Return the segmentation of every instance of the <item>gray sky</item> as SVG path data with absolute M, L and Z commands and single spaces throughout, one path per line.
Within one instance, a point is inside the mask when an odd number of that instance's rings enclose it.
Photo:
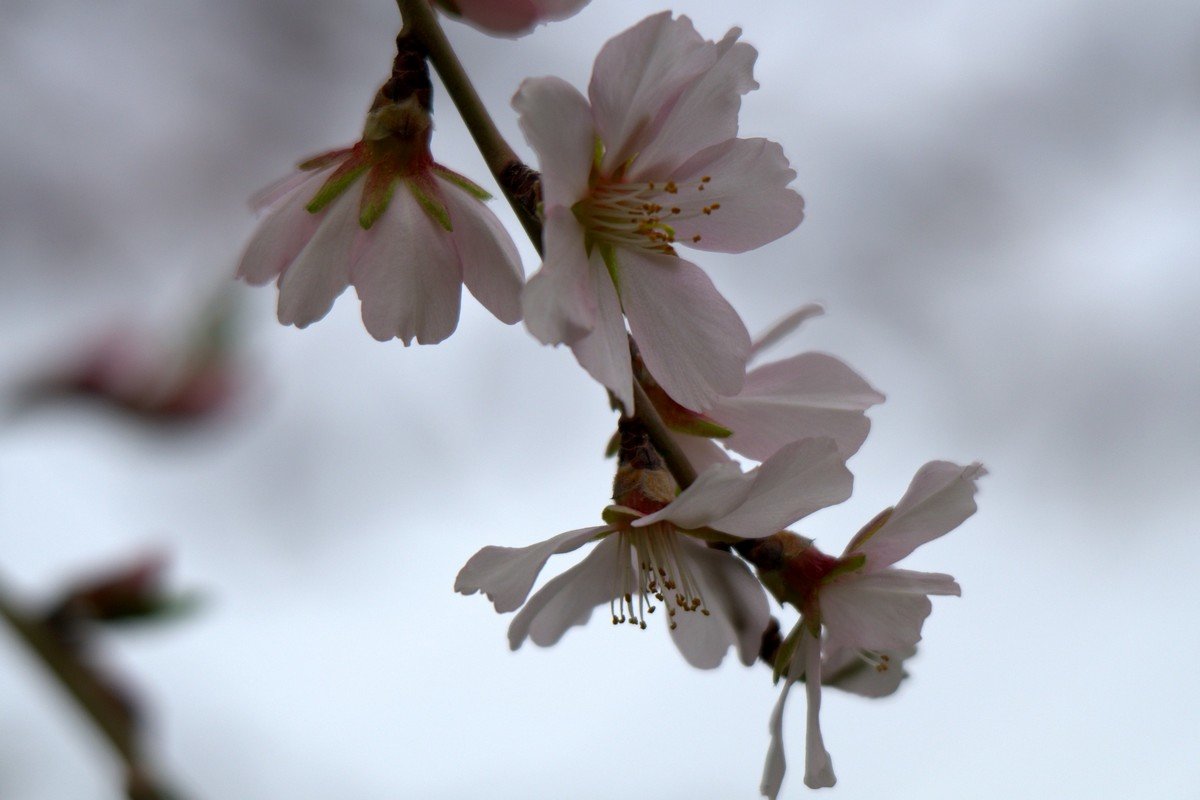
M 759 50 L 758 90 L 743 102 L 742 133 L 780 140 L 796 168 L 809 215 L 797 233 L 749 255 L 697 257 L 755 331 L 808 300 L 829 310 L 776 352 L 822 349 L 845 359 L 888 396 L 858 457 L 854 499 L 812 517 L 802 530 L 830 552 L 902 493 L 915 468 L 934 457 L 986 463 L 979 515 L 905 564 L 955 574 L 964 597 L 938 598 L 908 685 L 881 703 L 826 692 L 822 721 L 840 780 L 833 797 L 1186 798 L 1200 793 L 1200 713 L 1194 678 L 1200 549 L 1191 502 L 1200 474 L 1200 269 L 1200 7 L 1193 2 L 759 2 L 750 13 L 724 2 L 677 2 L 710 39 L 736 24 Z M 521 545 L 597 522 L 612 476 L 600 454 L 614 423 L 603 394 L 564 351 L 541 347 L 519 327 L 504 328 L 468 298 L 458 333 L 437 348 L 375 343 L 362 328 L 352 292 L 321 322 L 302 332 L 274 323 L 274 289 L 241 289 L 245 398 L 224 423 L 167 439 L 78 407 L 7 420 L 0 437 L 0 568 L 34 598 L 79 569 L 157 544 L 175 553 L 178 583 L 204 591 L 204 611 L 173 629 L 121 635 L 109 655 L 151 699 L 161 756 L 196 798 L 575 797 L 755 797 L 775 693 L 765 667 L 691 671 L 655 625 L 643 634 L 593 623 L 549 650 L 507 651 L 506 624 L 483 599 L 450 592 L 456 569 L 483 544 Z M 356 139 L 365 107 L 388 70 L 398 17 L 388 2 L 7 3 L 0 35 L 0 378 L 7 387 L 117 318 L 165 335 L 230 275 L 254 222 L 244 199 L 306 155 Z M 0 798 L 116 797 L 109 754 L 7 634 L 0 645 Z M 453 24 L 449 32 L 504 132 L 527 153 L 507 101 L 524 75 L 557 74 L 583 87 L 600 44 L 659 6 L 596 0 L 578 16 L 511 43 Z M 447 98 L 437 89 L 435 156 L 485 183 L 486 174 Z M 802 797 L 803 704 L 797 695 L 786 725 L 792 768 L 783 796 Z

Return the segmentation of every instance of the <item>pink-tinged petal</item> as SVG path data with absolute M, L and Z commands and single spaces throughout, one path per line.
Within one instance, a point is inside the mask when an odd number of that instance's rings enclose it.
M 352 186 L 324 210 L 317 229 L 308 242 L 281 276 L 279 281 L 278 318 L 282 324 L 293 324 L 301 328 L 324 317 L 349 283 L 352 259 L 355 253 L 357 238 L 362 232 L 358 222 L 358 205 L 362 187 L 361 182 L 356 186 Z
M 867 555 L 867 570 L 878 570 L 897 562 L 920 546 L 947 533 L 958 526 L 977 510 L 974 496 L 977 490 L 976 480 L 986 474 L 984 467 L 976 462 L 965 467 L 944 461 L 926 463 L 917 473 L 905 494 L 885 523 L 864 542 L 852 542 L 856 551 Z
M 507 324 L 513 324 L 521 319 L 521 292 L 524 286 L 524 272 L 519 254 L 510 236 L 497 217 L 480 201 L 449 181 L 439 180 L 438 185 L 453 227 L 452 242 L 458 254 L 464 283 L 479 302 L 501 321 Z
M 858 649 L 844 648 L 827 648 L 822 661 L 822 684 L 868 698 L 880 698 L 893 694 L 908 675 L 903 666 L 904 661 L 916 653 L 916 647 L 876 654 L 874 663 L 867 661 Z
M 454 590 L 466 596 L 482 591 L 501 613 L 514 611 L 524 603 L 539 573 L 551 556 L 574 551 L 610 528 L 600 526 L 570 531 L 532 545 L 520 548 L 487 546 L 471 557 L 457 575 Z
M 932 611 L 932 604 L 926 595 L 892 591 L 888 588 L 870 585 L 860 580 L 848 580 L 822 587 L 819 595 L 820 611 L 832 646 L 879 651 L 901 650 L 915 645 L 920 639 L 923 622 Z
M 453 0 L 452 6 L 465 20 L 486 31 L 513 36 L 530 31 L 538 23 L 538 10 L 533 0 Z
M 589 334 L 569 345 L 580 365 L 595 379 L 611 391 L 627 410 L 633 410 L 633 374 L 627 334 L 619 300 L 610 278 L 598 255 L 593 255 L 591 264 L 597 304 L 594 328 Z
M 607 149 L 602 164 L 602 172 L 610 173 L 636 154 L 653 138 L 655 129 L 683 93 L 715 63 L 718 56 L 716 45 L 703 39 L 695 30 L 688 18 L 673 19 L 668 11 L 649 17 L 606 43 L 597 56 L 589 86 L 589 96 L 596 128 Z
M 833 770 L 831 757 L 824 745 L 819 718 L 821 699 L 821 643 L 808 632 L 802 637 L 807 643 L 804 654 L 806 678 L 807 716 L 805 772 L 804 781 L 805 785 L 813 789 L 831 787 L 836 784 L 836 777 Z
M 824 314 L 824 309 L 820 304 L 810 303 L 802 306 L 787 315 L 754 339 L 752 343 L 751 356 L 752 358 L 781 341 L 810 319 Z
M 654 138 L 638 154 L 629 175 L 630 180 L 650 179 L 669 174 L 694 153 L 737 136 L 741 95 L 758 88 L 753 76 L 753 67 L 758 53 L 752 46 L 736 41 L 742 31 L 734 28 L 716 45 L 717 61 L 692 83 L 673 106 L 654 132 Z
M 885 400 L 883 396 L 840 360 L 820 353 L 808 353 L 758 367 L 747 374 L 743 389 L 738 396 L 719 400 L 708 415 L 734 433 L 722 442 L 731 449 L 755 460 L 767 459 L 782 445 L 796 439 L 825 436 L 835 440 L 841 453 L 847 458 L 857 452 L 869 432 L 870 422 L 863 413 L 868 408 Z
M 876 572 L 867 572 L 849 577 L 845 580 L 852 580 L 857 587 L 903 594 L 912 594 L 950 596 L 961 596 L 961 588 L 954 578 L 948 574 L 917 571 L 894 568 L 887 568 Z
M 548 212 L 543 231 L 546 252 L 544 265 L 526 284 L 522 297 L 522 306 L 526 327 L 543 344 L 571 343 L 585 337 L 596 324 L 598 292 L 605 287 L 597 286 L 584 244 L 584 232 L 568 208 L 555 208 Z M 605 276 L 603 282 L 611 285 L 611 281 Z
M 680 652 L 691 666 L 701 669 L 712 669 L 720 665 L 728 648 L 735 645 L 742 663 L 750 667 L 757 658 L 770 615 L 767 600 L 762 586 L 743 562 L 731 554 L 709 548 L 684 536 L 678 536 L 677 549 L 682 571 L 696 581 L 708 615 L 695 611 L 690 612 L 678 611 L 672 619 L 677 625 L 671 631 L 671 635 Z
M 733 459 L 711 439 L 676 433 L 672 433 L 673 438 L 691 464 L 698 472 L 702 472 L 715 465 L 733 463 Z
M 542 200 L 547 211 L 558 207 L 569 208 L 586 195 L 594 156 L 595 133 L 587 100 L 572 86 L 559 78 L 543 77 L 524 80 L 513 100 L 524 135 L 537 154 L 541 172 Z
M 537 645 L 545 647 L 555 644 L 570 627 L 586 624 L 595 607 L 613 599 L 621 558 L 628 558 L 628 550 L 617 547 L 617 537 L 609 537 L 599 543 L 592 552 L 580 563 L 549 582 L 529 599 L 510 625 L 508 636 L 511 649 L 517 650 L 528 637 Z
M 362 303 L 362 319 L 369 333 L 381 342 L 397 336 L 408 346 L 414 338 L 421 344 L 432 344 L 444 340 L 455 330 L 459 316 L 462 279 L 458 256 L 448 232 L 429 216 L 404 182 L 397 186 L 391 202 L 384 214 L 364 236 L 362 252 L 353 269 L 352 279 Z
M 311 238 L 322 218 L 309 213 L 305 207 L 312 194 L 323 183 L 329 172 L 323 171 L 319 173 L 298 173 L 291 178 L 298 179 L 290 187 L 290 192 L 276 199 L 274 206 L 262 221 L 248 244 L 237 269 L 237 276 L 254 285 L 263 285 L 274 279 L 294 260 Z
M 669 220 L 675 231 L 676 241 L 698 249 L 719 252 L 740 253 L 762 246 L 794 230 L 803 219 L 804 203 L 802 197 L 787 186 L 796 176 L 778 144 L 764 139 L 735 139 L 703 150 L 669 176 L 679 188 L 676 194 L 664 196 L 659 202 L 666 207 L 677 207 L 681 211 Z
M 842 502 L 851 495 L 853 479 L 831 439 L 808 439 L 788 444 L 755 469 L 743 474 L 733 465 L 716 466 L 701 474 L 694 483 L 665 508 L 633 522 L 633 527 L 642 527 L 664 519 L 685 530 L 709 527 L 745 538 L 759 538 L 771 535 L 819 509 Z
M 679 257 L 623 250 L 620 254 L 619 289 L 624 310 L 646 367 L 671 398 L 684 407 L 696 411 L 705 411 L 721 396 L 735 395 L 742 388 L 751 340 L 740 317 L 699 267 Z
M 727 515 L 709 522 L 710 527 L 747 538 L 766 537 L 820 509 L 843 502 L 852 494 L 853 478 L 833 441 L 827 438 L 801 440 L 788 444 L 748 474 L 754 477 L 751 489 L 744 502 Z

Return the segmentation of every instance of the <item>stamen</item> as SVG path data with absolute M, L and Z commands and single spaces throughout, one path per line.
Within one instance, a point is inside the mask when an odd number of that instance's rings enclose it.
M 720 202 L 698 207 L 673 204 L 667 206 L 662 203 L 663 194 L 678 195 L 681 187 L 673 180 L 661 185 L 654 182 L 636 183 L 611 182 L 594 177 L 590 193 L 572 209 L 592 239 L 624 247 L 631 247 L 669 255 L 675 255 L 676 226 L 680 221 L 711 216 L 720 209 Z M 693 187 L 702 192 L 712 176 L 703 176 Z M 700 234 L 694 234 L 688 237 L 692 243 L 700 242 Z
M 678 548 L 677 534 L 669 525 L 659 524 L 640 530 L 629 530 L 619 533 L 617 583 L 610 606 L 614 624 L 626 623 L 646 629 L 646 616 L 656 611 L 652 597 L 665 605 L 670 629 L 677 627 L 676 616 L 678 612 L 699 612 L 705 616 L 710 616 L 698 584 L 689 572 Z

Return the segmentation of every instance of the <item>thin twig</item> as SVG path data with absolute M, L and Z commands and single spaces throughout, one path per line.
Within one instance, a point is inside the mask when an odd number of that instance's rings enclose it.
M 138 745 L 138 738 L 128 715 L 97 680 L 94 674 L 37 619 L 19 606 L 0 582 L 0 616 L 66 690 L 107 741 L 125 768 L 128 797 L 138 800 L 168 800 L 179 797 L 149 777 L 154 773 L 147 765 Z

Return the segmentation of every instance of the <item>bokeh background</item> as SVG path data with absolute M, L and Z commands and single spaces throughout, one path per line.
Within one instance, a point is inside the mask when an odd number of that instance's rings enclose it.
M 956 575 L 964 597 L 938 599 L 905 689 L 883 702 L 826 693 L 823 728 L 841 780 L 832 797 L 1200 798 L 1199 541 L 1194 505 L 1200 470 L 1200 7 L 1196 2 L 782 0 L 749 4 L 677 0 L 710 39 L 739 24 L 759 51 L 759 89 L 743 102 L 742 132 L 782 141 L 810 210 L 798 232 L 751 255 L 699 259 L 755 331 L 809 300 L 829 310 L 775 352 L 818 349 L 840 355 L 889 396 L 855 460 L 855 498 L 811 518 L 801 530 L 835 552 L 866 519 L 899 497 L 916 467 L 934 457 L 987 464 L 978 516 L 907 563 Z M 156 755 L 194 798 L 755 798 L 775 691 L 765 667 L 691 671 L 660 629 L 577 628 L 552 650 L 507 651 L 504 620 L 484 600 L 451 593 L 456 569 L 485 543 L 520 545 L 597 521 L 612 475 L 600 453 L 614 423 L 603 396 L 569 357 L 491 319 L 468 297 L 456 336 L 433 349 L 376 343 L 362 329 L 352 292 L 321 322 L 302 332 L 274 322 L 274 289 L 236 288 L 238 401 L 217 421 L 172 432 L 74 403 L 5 412 L 0 430 L 0 571 L 32 603 L 80 572 L 158 547 L 173 554 L 173 583 L 203 592 L 202 609 L 177 624 L 114 636 L 104 656 L 151 705 Z M 244 199 L 306 155 L 356 139 L 365 107 L 389 68 L 398 13 L 386 0 L 170 3 L 2 0 L 0 15 L 0 385 L 9 393 L 120 322 L 170 342 L 229 279 L 254 222 Z M 0 633 L 0 797 L 9 800 L 118 797 L 116 770 L 104 745 L 8 632 Z M 509 42 L 448 22 L 451 36 L 503 130 L 528 155 L 507 101 L 524 75 L 558 74 L 583 87 L 599 44 L 660 6 L 597 0 L 576 17 Z M 437 90 L 435 156 L 491 185 L 448 99 Z M 786 725 L 793 765 L 784 796 L 802 797 L 803 699 L 797 695 Z

